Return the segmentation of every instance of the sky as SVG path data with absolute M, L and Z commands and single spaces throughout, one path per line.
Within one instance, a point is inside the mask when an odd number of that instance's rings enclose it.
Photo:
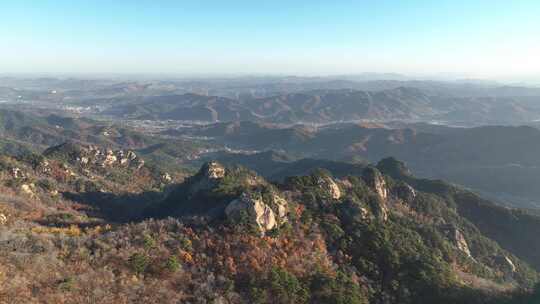
M 77 74 L 107 73 L 124 74 L 176 74 L 183 75 L 228 74 L 328 75 L 372 72 L 417 75 L 452 75 L 477 78 L 515 78 L 540 77 L 540 1 L 536 0 L 423 0 L 336 0 L 330 1 L 308 0 L 230 0 L 226 1 L 192 0 L 139 0 L 0 0 L 0 73 L 54 73 Z

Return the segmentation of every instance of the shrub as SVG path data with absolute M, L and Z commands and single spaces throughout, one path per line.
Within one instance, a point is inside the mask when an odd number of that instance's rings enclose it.
M 172 255 L 167 259 L 165 267 L 170 272 L 177 272 L 180 268 L 181 266 L 176 256 Z
M 155 247 L 156 245 L 156 243 L 152 236 L 148 234 L 145 234 L 143 238 L 144 249 L 149 250 Z
M 142 253 L 134 253 L 129 259 L 129 263 L 131 268 L 135 273 L 140 274 L 144 273 L 148 267 L 149 265 L 149 259 L 147 255 Z
M 75 282 L 73 278 L 72 277 L 68 277 L 64 279 L 59 281 L 58 286 L 58 288 L 62 291 L 67 292 L 72 290 Z
M 309 292 L 297 278 L 297 277 L 283 269 L 277 268 L 273 268 L 270 274 L 269 282 L 271 291 L 275 300 L 279 303 L 306 303 L 309 299 Z

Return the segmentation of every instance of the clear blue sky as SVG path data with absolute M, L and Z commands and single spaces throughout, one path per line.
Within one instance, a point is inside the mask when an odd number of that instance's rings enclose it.
M 235 1 L 177 0 L 173 1 L 75 0 L 6 0 L 0 2 L 0 73 L 159 73 L 204 74 L 212 73 L 241 74 L 265 73 L 274 74 L 345 74 L 365 72 L 390 72 L 421 74 L 454 73 L 480 77 L 516 75 L 532 75 L 540 70 L 540 0 L 424 0 L 389 0 L 323 1 L 311 0 Z

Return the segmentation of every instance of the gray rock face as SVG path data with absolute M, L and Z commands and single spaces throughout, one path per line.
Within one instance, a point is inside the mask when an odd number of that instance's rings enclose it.
M 372 189 L 376 192 L 380 200 L 373 208 L 375 215 L 383 221 L 385 221 L 388 219 L 389 211 L 387 204 L 387 200 L 389 195 L 389 191 L 385 180 L 383 176 L 377 168 L 369 167 L 364 170 L 362 177 L 366 184 Z
M 287 220 L 288 210 L 288 202 L 283 198 L 276 194 L 272 195 L 272 200 L 271 204 L 277 214 L 277 218 L 280 222 L 284 222 Z
M 341 198 L 342 194 L 340 189 L 337 183 L 330 177 L 320 177 L 318 180 L 318 185 L 328 193 L 329 193 L 332 198 L 337 199 Z
M 235 220 L 239 219 L 243 214 L 247 215 L 249 220 L 256 224 L 261 234 L 276 227 L 277 225 L 276 217 L 272 209 L 259 198 L 254 198 L 244 193 L 242 196 L 229 203 L 225 210 L 225 213 L 228 218 Z
M 468 244 L 464 236 L 458 228 L 452 225 L 448 225 L 448 226 L 443 227 L 443 229 L 448 238 L 452 244 L 465 254 L 470 257 L 472 257 Z
M 367 185 L 373 189 L 384 202 L 388 197 L 388 188 L 385 179 L 378 169 L 371 167 L 367 167 L 364 171 L 362 176 Z
M 516 272 L 517 268 L 513 262 L 508 256 L 504 255 L 498 255 L 500 256 L 495 256 L 493 259 L 496 266 L 498 266 L 505 274 L 505 275 L 509 276 Z

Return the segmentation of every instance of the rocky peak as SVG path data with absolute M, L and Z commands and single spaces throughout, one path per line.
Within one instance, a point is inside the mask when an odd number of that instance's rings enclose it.
M 190 192 L 195 193 L 199 191 L 204 190 L 210 189 L 216 185 L 225 175 L 226 171 L 224 166 L 217 162 L 213 161 L 203 164 L 198 173 L 191 179 Z
M 262 198 L 258 197 L 254 197 L 251 195 L 244 193 L 238 198 L 230 202 L 226 208 L 225 213 L 228 218 L 234 220 L 240 220 L 245 214 L 249 220 L 256 224 L 260 232 L 264 235 L 264 233 L 276 227 L 277 223 L 275 214 L 271 208 L 263 202 Z
M 219 179 L 224 177 L 225 175 L 225 167 L 219 163 L 215 161 L 211 161 L 204 164 L 199 172 L 201 174 L 206 177 L 210 179 Z
M 367 167 L 364 171 L 362 177 L 366 184 L 374 190 L 383 201 L 387 200 L 388 194 L 388 190 L 386 182 L 384 177 L 378 169 L 374 167 Z

